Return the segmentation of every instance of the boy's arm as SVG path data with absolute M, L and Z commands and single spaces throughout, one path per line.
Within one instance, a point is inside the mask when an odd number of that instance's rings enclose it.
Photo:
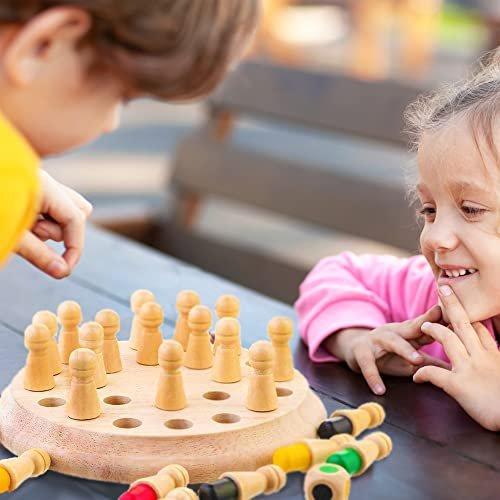
M 404 259 L 391 256 L 364 255 L 359 257 L 347 251 L 337 256 L 324 259 L 312 270 L 300 287 L 300 295 L 295 305 L 298 314 L 300 331 L 304 340 L 308 345 L 311 359 L 319 362 L 336 360 L 332 352 L 340 359 L 345 359 L 343 353 L 347 339 L 352 340 L 351 335 L 365 333 L 386 323 L 403 321 L 421 314 L 436 302 L 434 280 L 430 269 L 423 256 L 417 256 Z M 341 333 L 335 340 L 330 338 L 334 332 Z
M 56 181 L 44 171 L 40 170 L 41 186 L 41 201 L 39 217 L 32 229 L 24 234 L 17 248 L 17 253 L 38 268 L 54 278 L 60 279 L 70 274 L 80 258 L 84 244 L 85 228 L 86 220 L 92 212 L 92 205 L 80 194 Z M 65 250 L 61 257 L 55 251 L 44 243 L 48 240 L 64 242 Z

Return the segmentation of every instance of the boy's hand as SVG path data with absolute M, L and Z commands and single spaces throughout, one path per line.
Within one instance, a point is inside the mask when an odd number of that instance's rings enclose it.
M 453 330 L 442 325 L 433 323 L 422 324 L 422 331 L 442 344 L 452 366 L 451 370 L 429 366 L 420 368 L 414 375 L 414 382 L 429 382 L 441 388 L 457 401 L 469 415 L 484 427 L 493 431 L 500 431 L 500 354 L 497 344 L 485 326 L 479 322 L 471 324 L 464 309 L 450 287 L 443 287 L 439 290 L 441 301 L 451 323 Z
M 384 325 L 373 330 L 348 330 L 331 335 L 330 348 L 334 354 L 339 354 L 354 371 L 361 372 L 372 391 L 378 395 L 384 394 L 386 388 L 379 373 L 401 376 L 412 376 L 421 365 L 435 365 L 441 367 L 447 367 L 448 363 L 418 351 L 419 348 L 434 341 L 434 339 L 421 333 L 421 325 L 425 322 L 438 322 L 442 316 L 439 306 L 435 306 L 424 314 L 414 319 L 399 323 L 392 323 Z
M 60 279 L 69 275 L 79 260 L 84 246 L 85 223 L 92 211 L 92 205 L 82 196 L 75 191 L 59 183 L 44 171 L 40 170 L 42 196 L 40 214 L 37 221 L 31 230 L 26 232 L 18 246 L 17 253 L 38 268 L 54 278 Z M 64 242 L 65 251 L 61 257 L 44 242 L 48 240 Z

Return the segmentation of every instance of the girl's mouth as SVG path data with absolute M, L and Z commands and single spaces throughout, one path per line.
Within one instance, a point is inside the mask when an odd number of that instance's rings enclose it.
M 457 283 L 471 278 L 479 273 L 477 269 L 470 268 L 468 269 L 460 269 L 454 270 L 442 269 L 437 281 L 438 285 L 443 285 L 452 283 L 456 284 Z

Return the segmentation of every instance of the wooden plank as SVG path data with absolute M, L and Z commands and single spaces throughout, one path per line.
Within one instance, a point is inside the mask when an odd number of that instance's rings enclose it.
M 364 178 L 348 174 L 342 169 L 336 169 L 334 163 L 328 170 L 251 152 L 211 141 L 206 133 L 201 132 L 182 142 L 178 149 L 177 166 L 172 179 L 173 185 L 179 189 L 236 200 L 325 227 L 372 239 L 412 251 L 418 248 L 418 228 L 414 214 L 405 199 L 405 188 L 402 181 L 382 179 L 372 176 Z
M 210 101 L 214 110 L 229 110 L 256 117 L 265 117 L 281 121 L 287 121 L 311 127 L 338 131 L 396 144 L 406 147 L 407 139 L 402 133 L 403 125 L 403 113 L 407 105 L 418 97 L 422 90 L 411 85 L 391 80 L 373 81 L 367 82 L 343 75 L 285 67 L 279 67 L 271 63 L 260 61 L 247 61 L 228 77 Z
M 297 299 L 299 286 L 309 269 L 290 263 L 284 262 L 272 256 L 255 252 L 249 249 L 232 245 L 188 230 L 164 218 L 158 220 L 156 226 L 151 234 L 153 246 L 175 257 L 180 258 L 189 263 L 223 277 L 237 281 L 239 284 L 275 298 L 288 304 L 292 304 Z

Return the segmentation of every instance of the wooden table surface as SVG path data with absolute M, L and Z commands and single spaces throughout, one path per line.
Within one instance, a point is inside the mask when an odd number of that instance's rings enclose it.
M 431 499 L 498 500 L 500 496 L 500 434 L 485 431 L 468 417 L 451 398 L 429 385 L 418 386 L 406 379 L 386 379 L 388 389 L 386 397 L 373 397 L 360 377 L 341 365 L 330 364 L 314 365 L 309 362 L 305 348 L 296 336 L 294 340 L 295 363 L 322 399 L 328 411 L 342 407 L 355 407 L 369 400 L 378 401 L 386 408 L 387 418 L 381 429 L 392 437 L 394 446 L 393 454 L 384 461 L 377 463 L 364 475 L 353 480 L 351 500 L 372 499 L 416 500 Z M 0 274 L 0 388 L 5 387 L 24 364 L 26 354 L 22 335 L 34 312 L 41 309 L 55 310 L 59 303 L 70 298 L 81 303 L 85 318 L 91 318 L 100 308 L 111 307 L 120 314 L 122 322 L 121 340 L 128 337 L 132 316 L 129 306 L 129 297 L 138 287 L 151 289 L 165 309 L 165 331 L 170 337 L 175 321 L 175 296 L 180 289 L 196 289 L 201 294 L 203 303 L 213 306 L 218 296 L 224 293 L 234 293 L 241 299 L 242 311 L 241 317 L 243 341 L 247 347 L 255 340 L 266 337 L 266 324 L 273 315 L 295 315 L 290 307 L 134 243 L 94 228 L 89 228 L 85 254 L 74 275 L 62 281 L 51 280 L 16 257 Z M 82 480 L 50 472 L 41 478 L 29 481 L 7 498 L 16 499 L 87 500 L 117 498 L 126 488 L 121 485 Z M 290 475 L 286 489 L 272 497 L 278 499 L 302 499 L 302 475 Z M 11 455 L 0 447 L 0 459 Z

